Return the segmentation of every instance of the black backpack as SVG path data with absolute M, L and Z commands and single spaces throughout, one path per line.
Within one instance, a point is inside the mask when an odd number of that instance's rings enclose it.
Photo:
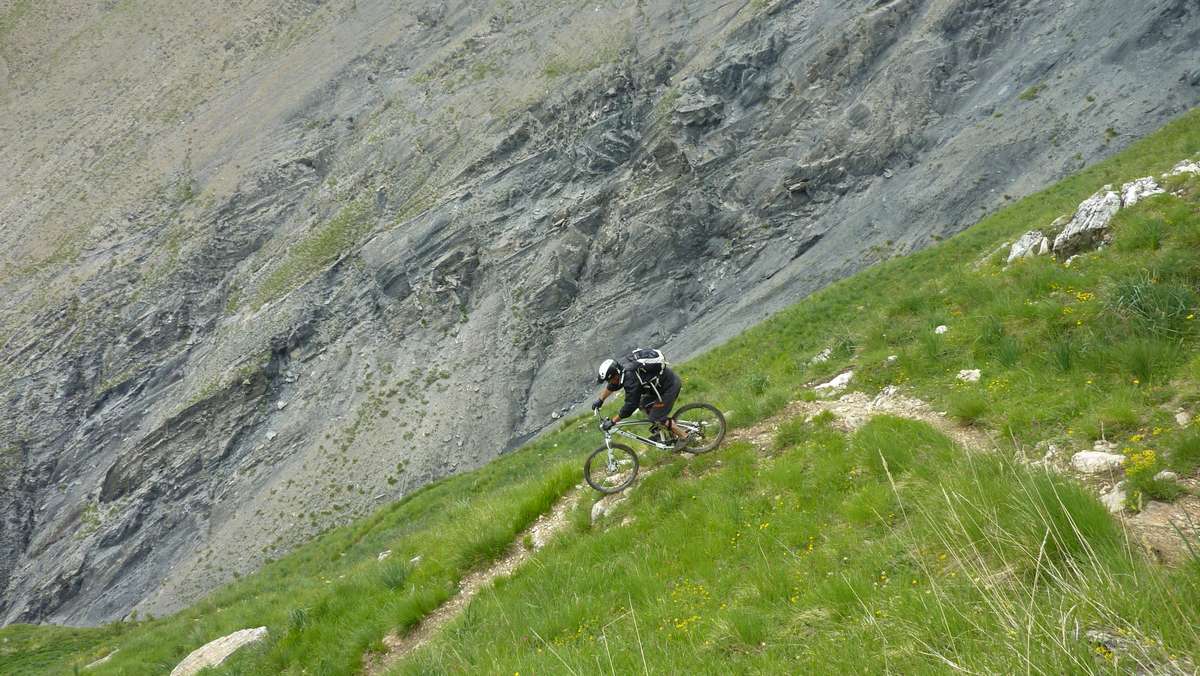
M 654 349 L 641 348 L 633 350 L 630 356 L 630 363 L 635 367 L 634 372 L 642 385 L 647 385 L 652 388 L 659 400 L 662 398 L 658 388 L 659 379 L 666 370 L 668 363 L 661 351 Z

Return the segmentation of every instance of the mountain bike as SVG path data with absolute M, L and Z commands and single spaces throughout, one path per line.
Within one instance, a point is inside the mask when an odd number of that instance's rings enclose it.
M 721 412 L 715 407 L 706 403 L 692 403 L 680 407 L 672 418 L 677 426 L 687 432 L 686 439 L 678 443 L 670 430 L 648 419 L 627 420 L 619 422 L 604 433 L 604 444 L 589 455 L 584 466 L 584 477 L 588 484 L 598 491 L 606 494 L 619 492 L 629 486 L 636 478 L 640 464 L 638 456 L 630 446 L 613 442 L 613 435 L 622 436 L 664 451 L 684 451 L 695 454 L 707 453 L 718 447 L 726 435 L 726 422 Z M 630 430 L 647 428 L 645 437 Z

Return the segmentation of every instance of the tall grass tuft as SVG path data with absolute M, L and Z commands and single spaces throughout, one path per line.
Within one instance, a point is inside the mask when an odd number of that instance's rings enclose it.
M 1176 342 L 1155 337 L 1136 337 L 1114 344 L 1109 352 L 1112 362 L 1121 367 L 1122 372 L 1136 384 L 1147 385 L 1162 381 L 1168 377 L 1172 367 L 1179 361 L 1180 351 Z
M 1200 427 L 1192 426 L 1183 433 L 1172 446 L 1170 450 L 1169 463 L 1176 472 L 1183 474 L 1190 474 L 1200 467 Z
M 404 588 L 411 572 L 407 562 L 390 559 L 381 563 L 378 575 L 380 583 L 382 586 L 391 591 L 398 591 Z
M 1064 335 L 1054 340 L 1051 344 L 1048 351 L 1051 363 L 1059 371 L 1065 373 L 1071 372 L 1075 365 L 1075 358 L 1076 350 L 1075 341 L 1069 336 Z
M 980 423 L 989 410 L 989 403 L 983 395 L 975 391 L 966 390 L 953 393 L 948 400 L 948 413 L 952 417 L 965 425 L 975 425 Z
M 1109 309 L 1116 315 L 1130 323 L 1134 330 L 1144 335 L 1163 337 L 1177 337 L 1187 333 L 1189 317 L 1200 302 L 1200 298 L 1188 285 L 1156 279 L 1143 271 L 1120 278 L 1114 283 L 1110 294 Z

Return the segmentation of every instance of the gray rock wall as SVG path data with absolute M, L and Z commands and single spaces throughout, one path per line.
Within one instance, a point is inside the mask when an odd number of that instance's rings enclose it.
M 589 398 L 591 365 L 614 350 L 640 344 L 661 345 L 676 362 L 714 345 L 832 280 L 961 230 L 985 214 L 1127 144 L 1200 101 L 1200 10 L 1191 0 L 1146 0 L 1135 13 L 1119 1 L 967 0 L 560 3 L 530 1 L 326 2 L 260 0 L 233 7 L 218 3 L 42 5 L 1 23 L 21 29 L 0 36 L 0 151 L 15 169 L 0 179 L 0 468 L 0 621 L 103 622 L 131 611 L 167 613 L 334 524 L 343 523 L 438 477 L 482 465 Z

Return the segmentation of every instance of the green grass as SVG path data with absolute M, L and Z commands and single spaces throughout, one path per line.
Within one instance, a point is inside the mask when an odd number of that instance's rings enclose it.
M 333 219 L 305 236 L 288 250 L 283 259 L 262 281 L 252 302 L 252 307 L 256 309 L 302 285 L 327 265 L 352 248 L 365 235 L 370 232 L 374 224 L 372 210 L 368 201 L 360 199 L 345 206 Z
M 953 664 L 974 673 L 1015 673 L 1031 663 L 1040 673 L 1075 673 L 1105 669 L 1105 661 L 1083 635 L 1072 636 L 1073 625 L 1125 632 L 1144 646 L 1121 660 L 1156 664 L 1200 646 L 1197 569 L 1167 574 L 1127 550 L 1120 528 L 1086 490 L 1056 475 L 1029 471 L 995 455 L 969 456 L 927 425 L 881 416 L 849 438 L 818 423 L 780 455 L 765 459 L 743 444 L 654 475 L 606 523 L 636 515 L 632 525 L 575 531 L 535 556 L 537 560 L 474 601 L 469 611 L 391 673 L 715 673 L 935 673 Z
M 716 401 L 736 428 L 781 411 L 790 400 L 813 397 L 807 385 L 854 367 L 853 386 L 871 394 L 892 383 L 996 435 L 1003 447 L 996 457 L 967 455 L 928 427 L 885 417 L 847 437 L 823 420 L 783 424 L 767 458 L 739 444 L 688 462 L 669 460 L 599 527 L 591 527 L 586 500 L 570 517 L 572 531 L 483 595 L 427 648 L 397 668 L 403 673 L 616 671 L 705 672 L 715 666 L 739 672 L 942 671 L 955 664 L 978 672 L 1127 670 L 1130 656 L 1100 655 L 1073 627 L 1117 629 L 1137 639 L 1141 659 L 1158 664 L 1166 653 L 1199 654 L 1200 570 L 1193 564 L 1172 572 L 1147 565 L 1091 494 L 1072 482 L 1003 460 L 1048 440 L 1075 451 L 1101 438 L 1117 441 L 1131 459 L 1132 484 L 1142 497 L 1171 497 L 1152 478 L 1165 465 L 1193 472 L 1199 459 L 1193 431 L 1174 427 L 1172 410 L 1200 402 L 1200 358 L 1196 358 L 1195 300 L 1200 282 L 1200 181 L 1176 178 L 1168 186 L 1183 195 L 1152 198 L 1121 214 L 1112 246 L 1065 265 L 1042 257 L 1004 268 L 990 252 L 1037 224 L 1049 224 L 1103 185 L 1163 171 L 1200 150 L 1200 113 L 1192 112 L 1118 155 L 1004 209 L 938 246 L 883 263 L 821 291 L 682 367 L 686 398 Z M 565 428 L 471 473 L 440 481 L 350 526 L 333 530 L 172 617 L 87 630 L 19 628 L 2 629 L 0 673 L 64 673 L 117 647 L 121 651 L 97 673 L 163 673 L 195 647 L 239 628 L 267 625 L 273 637 L 261 647 L 238 655 L 222 673 L 352 673 L 387 632 L 411 626 L 445 599 L 465 572 L 496 557 L 518 533 L 579 479 L 579 464 L 598 439 L 588 420 L 572 420 Z M 267 289 L 287 290 L 342 250 L 363 214 L 349 213 L 295 247 Z M 980 383 L 960 384 L 954 375 L 965 367 L 982 369 Z M 828 347 L 832 358 L 814 366 L 810 357 Z
M 1196 471 L 1200 466 L 1200 429 L 1193 426 L 1177 439 L 1172 446 L 1170 452 L 1171 469 L 1181 473 L 1188 474 Z
M 1045 89 L 1045 84 L 1038 84 L 1034 85 L 1021 92 L 1018 98 L 1023 101 L 1032 101 L 1037 99 L 1040 92 Z
M 273 637 L 265 647 L 238 657 L 257 673 L 281 673 L 307 665 L 331 673 L 353 673 L 364 653 L 392 629 L 411 625 L 450 596 L 457 580 L 468 570 L 499 555 L 512 539 L 580 478 L 575 454 L 553 442 L 532 444 L 521 453 L 509 455 L 488 466 L 487 471 L 465 474 L 431 485 L 353 525 L 329 531 L 293 553 L 228 586 L 193 607 L 169 618 L 70 631 L 64 643 L 55 627 L 0 629 L 0 674 L 66 673 L 120 647 L 110 663 L 89 673 L 164 674 L 192 650 L 205 642 L 245 627 L 267 625 Z M 379 553 L 389 548 L 394 553 L 384 562 L 376 560 Z M 557 440 L 580 442 L 583 431 Z M 415 556 L 422 557 L 414 567 L 407 563 Z

